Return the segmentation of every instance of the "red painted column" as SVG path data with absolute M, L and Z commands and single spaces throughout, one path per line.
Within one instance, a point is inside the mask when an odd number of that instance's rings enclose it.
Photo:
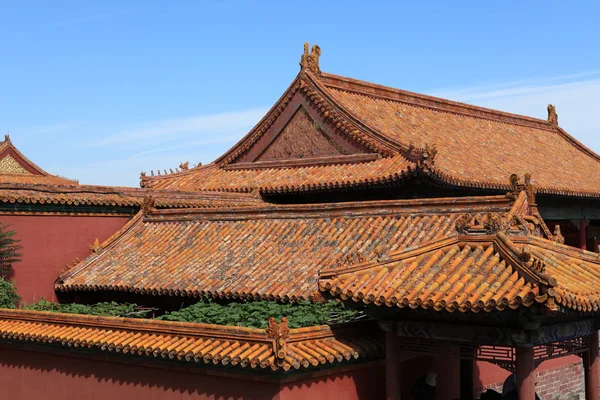
M 386 332 L 386 400 L 401 400 L 400 368 L 400 361 L 398 351 L 398 343 L 399 339 L 395 332 Z
M 579 236 L 579 244 L 581 249 L 587 249 L 587 241 L 586 222 L 585 218 L 580 219 Z
M 535 400 L 534 364 L 533 351 L 533 347 L 516 346 L 516 371 L 518 396 L 519 400 Z
M 585 389 L 586 395 L 586 399 L 596 400 L 600 399 L 600 392 L 598 389 L 600 382 L 600 372 L 599 341 L 598 332 L 596 332 L 588 337 L 589 343 L 589 350 L 584 359 Z

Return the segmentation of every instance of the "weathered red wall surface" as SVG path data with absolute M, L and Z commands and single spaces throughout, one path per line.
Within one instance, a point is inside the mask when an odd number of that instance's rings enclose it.
M 97 238 L 102 242 L 122 227 L 130 219 L 126 217 L 61 216 L 33 216 L 23 215 L 11 216 L 1 215 L 0 222 L 11 225 L 13 229 L 17 231 L 16 237 L 21 240 L 23 248 L 21 261 L 13 265 L 15 273 L 13 279 L 24 302 L 31 303 L 43 297 L 52 301 L 54 294 L 53 285 L 58 275 L 58 270 L 73 262 L 77 258 L 82 259 L 92 253 L 88 246 Z
M 178 371 L 173 371 L 141 366 L 122 364 L 81 358 L 67 357 L 0 347 L 0 399 L 29 400 L 71 400 L 139 399 L 155 400 L 262 399 L 272 399 L 277 393 L 279 385 L 257 382 L 244 381 Z
M 182 400 L 243 399 L 278 400 L 375 400 L 384 399 L 384 371 L 382 366 L 372 366 L 327 376 L 313 377 L 283 384 L 246 380 L 165 369 L 141 365 L 117 363 L 92 359 L 42 353 L 0 346 L 0 399 L 29 400 L 37 399 L 56 400 L 84 399 L 88 400 L 107 399 Z
M 317 377 L 310 379 L 303 380 L 283 385 L 281 389 L 279 400 L 334 400 L 338 399 L 342 400 L 383 400 L 385 397 L 385 367 L 382 365 L 376 365 L 355 370 L 322 377 Z

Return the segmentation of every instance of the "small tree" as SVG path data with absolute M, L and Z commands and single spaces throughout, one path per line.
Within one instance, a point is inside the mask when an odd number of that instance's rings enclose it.
M 11 282 L 4 280 L 4 278 L 0 277 L 0 308 L 7 308 L 14 309 L 19 304 L 20 299 L 14 286 Z
M 0 277 L 9 278 L 14 274 L 12 264 L 19 261 L 21 256 L 20 250 L 23 248 L 19 244 L 20 240 L 15 238 L 16 231 L 9 229 L 11 226 L 1 223 L 0 224 Z

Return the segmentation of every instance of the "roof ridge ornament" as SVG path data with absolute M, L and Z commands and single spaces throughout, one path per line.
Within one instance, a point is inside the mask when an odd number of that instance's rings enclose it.
M 309 44 L 307 41 L 304 45 L 304 53 L 302 54 L 300 64 L 301 68 L 301 72 L 310 72 L 316 75 L 320 75 L 321 71 L 319 65 L 319 58 L 321 54 L 321 50 L 319 46 L 314 44 L 309 54 Z
M 513 200 L 516 200 L 521 191 L 525 191 L 527 196 L 527 200 L 530 206 L 535 205 L 535 189 L 531 181 L 531 174 L 527 173 L 524 176 L 524 182 L 522 183 L 519 176 L 516 174 L 511 174 L 509 178 L 510 192 L 507 193 L 507 196 Z
M 96 254 L 100 254 L 102 252 L 103 248 L 100 243 L 98 238 L 96 238 L 93 244 L 89 244 L 88 246 L 91 251 Z
M 151 213 L 155 211 L 156 210 L 155 205 L 155 199 L 154 197 L 150 195 L 151 196 L 145 196 L 141 205 L 141 209 L 144 215 L 145 214 L 146 215 Z
M 548 122 L 554 125 L 558 125 L 558 117 L 555 106 L 551 104 L 548 104 L 547 108 L 548 114 L 548 119 L 547 117 Z
M 415 146 L 413 142 L 410 142 L 406 151 L 406 158 L 410 161 L 414 162 L 420 165 L 428 166 L 429 167 L 433 165 L 436 156 L 438 152 L 437 146 L 434 144 L 425 143 L 423 147 L 419 148 Z
M 5 134 L 4 144 L 5 143 L 11 143 L 11 140 L 9 134 Z
M 287 348 L 286 341 L 289 336 L 288 320 L 286 317 L 282 317 L 280 323 L 277 323 L 275 317 L 269 317 L 268 322 L 268 326 L 266 329 L 266 337 L 272 341 L 274 357 L 278 366 L 282 366 L 287 355 Z

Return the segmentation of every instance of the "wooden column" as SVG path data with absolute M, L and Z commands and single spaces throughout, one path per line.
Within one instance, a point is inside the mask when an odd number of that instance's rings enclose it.
M 600 369 L 599 346 L 598 332 L 596 332 L 588 337 L 589 343 L 589 351 L 584 357 L 585 390 L 586 395 L 586 399 L 596 400 L 600 399 L 600 392 L 598 389 L 600 382 Z
M 386 400 L 401 400 L 400 365 L 400 360 L 398 352 L 398 344 L 399 338 L 395 332 L 386 332 Z
M 579 234 L 579 244 L 581 249 L 587 249 L 587 234 L 586 229 L 587 231 L 586 223 L 586 219 L 581 217 L 580 221 Z
M 517 388 L 518 396 L 519 400 L 535 400 L 534 364 L 533 351 L 533 347 L 516 346 L 516 366 Z
M 460 360 L 460 399 L 475 399 L 474 388 L 474 361 L 470 360 Z

